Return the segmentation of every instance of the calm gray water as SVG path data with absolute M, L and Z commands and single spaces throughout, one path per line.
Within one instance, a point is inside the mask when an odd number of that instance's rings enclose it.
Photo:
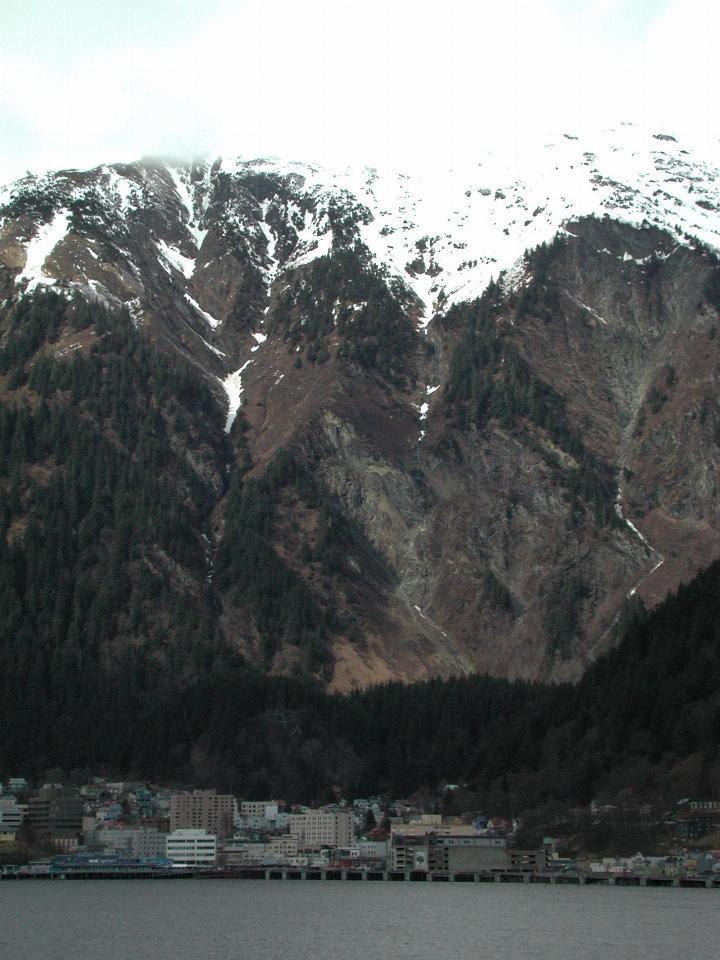
M 240 881 L 68 881 L 0 883 L 0 957 L 4 960 L 250 960 L 480 960 L 635 960 L 639 958 L 715 960 L 720 956 L 720 890 L 639 889 L 424 884 Z

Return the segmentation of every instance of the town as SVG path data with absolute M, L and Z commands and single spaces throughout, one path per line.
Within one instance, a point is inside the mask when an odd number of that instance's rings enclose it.
M 518 846 L 519 821 L 473 812 L 450 815 L 437 811 L 438 804 L 414 799 L 387 801 L 379 797 L 340 799 L 315 809 L 281 800 L 247 800 L 211 789 L 171 789 L 145 783 L 117 782 L 95 776 L 80 785 L 53 781 L 34 786 L 21 776 L 0 784 L 0 879 L 143 877 L 223 877 L 243 879 L 336 879 L 531 882 L 720 887 L 720 850 L 709 845 L 720 829 L 720 800 L 690 800 L 679 803 L 665 824 L 674 838 L 673 849 L 661 856 L 569 856 L 566 838 L 547 836 L 532 850 Z M 449 783 L 444 790 L 445 797 L 460 788 Z

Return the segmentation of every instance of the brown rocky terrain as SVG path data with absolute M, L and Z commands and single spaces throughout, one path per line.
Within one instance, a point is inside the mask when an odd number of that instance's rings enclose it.
M 208 528 L 210 565 L 232 527 L 232 479 L 245 469 L 245 482 L 262 479 L 281 451 L 288 451 L 346 521 L 349 532 L 330 566 L 317 558 L 326 525 L 334 523 L 294 479 L 273 490 L 271 544 L 282 565 L 300 579 L 328 618 L 329 657 L 321 673 L 334 689 L 479 671 L 530 679 L 573 679 L 614 637 L 614 626 L 632 594 L 651 607 L 720 553 L 717 483 L 720 454 L 718 303 L 707 292 L 719 267 L 707 247 L 665 222 L 628 222 L 627 211 L 562 217 L 558 242 L 511 263 L 501 275 L 489 321 L 443 283 L 442 251 L 432 237 L 427 270 L 420 245 L 403 280 L 372 257 L 361 232 L 381 216 L 344 191 L 309 190 L 302 176 L 247 166 L 226 174 L 220 165 L 145 163 L 64 174 L 19 186 L 0 213 L 0 275 L 7 316 L 21 293 L 46 284 L 121 309 L 162 351 L 188 359 L 229 413 L 230 433 L 210 439 L 176 433 L 174 441 L 216 494 Z M 310 669 L 298 644 L 275 636 L 269 660 L 256 615 L 225 581 L 214 590 L 223 635 L 253 660 L 280 674 Z M 59 221 L 68 221 L 31 272 L 32 246 Z M 92 331 L 55 343 L 55 355 L 91 348 Z

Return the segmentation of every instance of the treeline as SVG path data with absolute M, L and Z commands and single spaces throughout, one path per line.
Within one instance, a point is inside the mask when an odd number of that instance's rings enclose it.
M 639 607 L 630 615 L 626 634 L 617 647 L 592 665 L 578 685 L 541 685 L 479 676 L 414 684 L 386 684 L 346 696 L 324 694 L 317 686 L 258 676 L 228 659 L 216 673 L 200 676 L 185 694 L 194 719 L 185 728 L 188 744 L 206 736 L 213 773 L 233 788 L 257 795 L 280 794 L 311 800 L 329 798 L 335 786 L 354 796 L 385 792 L 396 797 L 445 782 L 466 784 L 478 803 L 515 811 L 553 802 L 586 803 L 596 795 L 644 800 L 710 795 L 720 789 L 720 659 L 715 655 L 720 637 L 720 561 L 671 596 L 648 617 Z
M 338 788 L 345 795 L 387 794 L 396 797 L 449 782 L 460 783 L 474 804 L 510 813 L 551 803 L 586 803 L 595 796 L 639 801 L 710 795 L 719 788 L 720 667 L 716 653 L 720 629 L 720 563 L 715 564 L 649 615 L 635 615 L 621 644 L 591 667 L 578 685 L 549 686 L 481 677 L 430 681 L 414 685 L 388 684 L 346 696 L 330 695 L 311 682 L 269 677 L 247 666 L 227 648 L 197 662 L 197 671 L 182 681 L 158 669 L 139 680 L 151 684 L 154 695 L 127 700 L 127 692 L 137 686 L 138 661 L 118 664 L 120 671 L 104 677 L 102 687 L 82 687 L 85 722 L 76 740 L 55 739 L 52 752 L 34 755 L 54 766 L 104 768 L 151 777 L 213 783 L 252 796 L 280 795 L 307 801 L 329 800 Z M 2 769 L 6 773 L 20 762 L 27 770 L 28 746 L 11 738 L 4 746 Z M 105 734 L 100 741 L 96 734 L 98 724 Z
M 720 788 L 720 657 L 720 564 L 715 564 L 653 612 L 628 611 L 624 637 L 615 650 L 600 659 L 577 685 L 547 686 L 478 677 L 406 685 L 390 684 L 345 696 L 331 695 L 311 680 L 274 678 L 247 664 L 221 630 L 220 597 L 234 598 L 254 619 L 269 664 L 280 639 L 298 648 L 306 668 L 321 675 L 328 665 L 329 633 L 352 629 L 321 583 L 327 572 L 352 580 L 351 555 L 360 559 L 363 576 L 388 577 L 370 549 L 301 459 L 283 453 L 261 479 L 252 476 L 243 446 L 242 418 L 228 441 L 221 411 L 207 388 L 182 361 L 165 358 L 124 318 L 44 292 L 6 314 L 0 357 L 0 775 L 40 775 L 47 767 L 80 768 L 229 787 L 250 796 L 278 795 L 306 801 L 383 792 L 396 796 L 448 782 L 465 784 L 478 804 L 509 812 L 554 801 L 583 802 L 596 795 L 706 795 Z M 199 456 L 222 485 L 232 442 L 243 469 L 237 472 L 226 504 L 224 533 L 213 571 L 202 535 L 218 497 L 195 467 Z M 494 305 L 473 306 L 467 335 L 495 369 L 501 356 L 486 330 Z M 292 506 L 312 521 L 312 535 L 296 535 L 289 520 Z M 57 356 L 51 341 L 73 342 L 73 330 L 85 346 L 68 356 Z M 509 602 L 500 585 L 489 580 L 483 587 L 500 610 Z M 580 602 L 585 585 L 570 579 L 556 589 Z M 297 556 L 282 555 L 277 546 L 284 536 L 302 546 Z M 552 624 L 561 645 L 573 623 Z M 187 457 L 187 437 L 193 438 L 193 463 Z

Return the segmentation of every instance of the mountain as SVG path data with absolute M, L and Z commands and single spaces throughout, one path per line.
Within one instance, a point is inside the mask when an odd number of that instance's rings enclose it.
M 720 414 L 717 398 L 720 279 L 720 173 L 669 135 L 623 126 L 588 141 L 569 134 L 515 157 L 500 152 L 441 175 L 410 176 L 365 169 L 332 172 L 313 165 L 265 160 L 149 160 L 24 178 L 0 194 L 0 399 L 2 406 L 3 549 L 6 678 L 37 671 L 37 701 L 65 702 L 57 677 L 103 678 L 97 706 L 119 696 L 110 678 L 171 669 L 179 679 L 228 648 L 272 674 L 313 674 L 340 692 L 382 681 L 485 672 L 529 679 L 573 679 L 615 640 L 635 598 L 651 607 L 719 554 L 718 497 Z

